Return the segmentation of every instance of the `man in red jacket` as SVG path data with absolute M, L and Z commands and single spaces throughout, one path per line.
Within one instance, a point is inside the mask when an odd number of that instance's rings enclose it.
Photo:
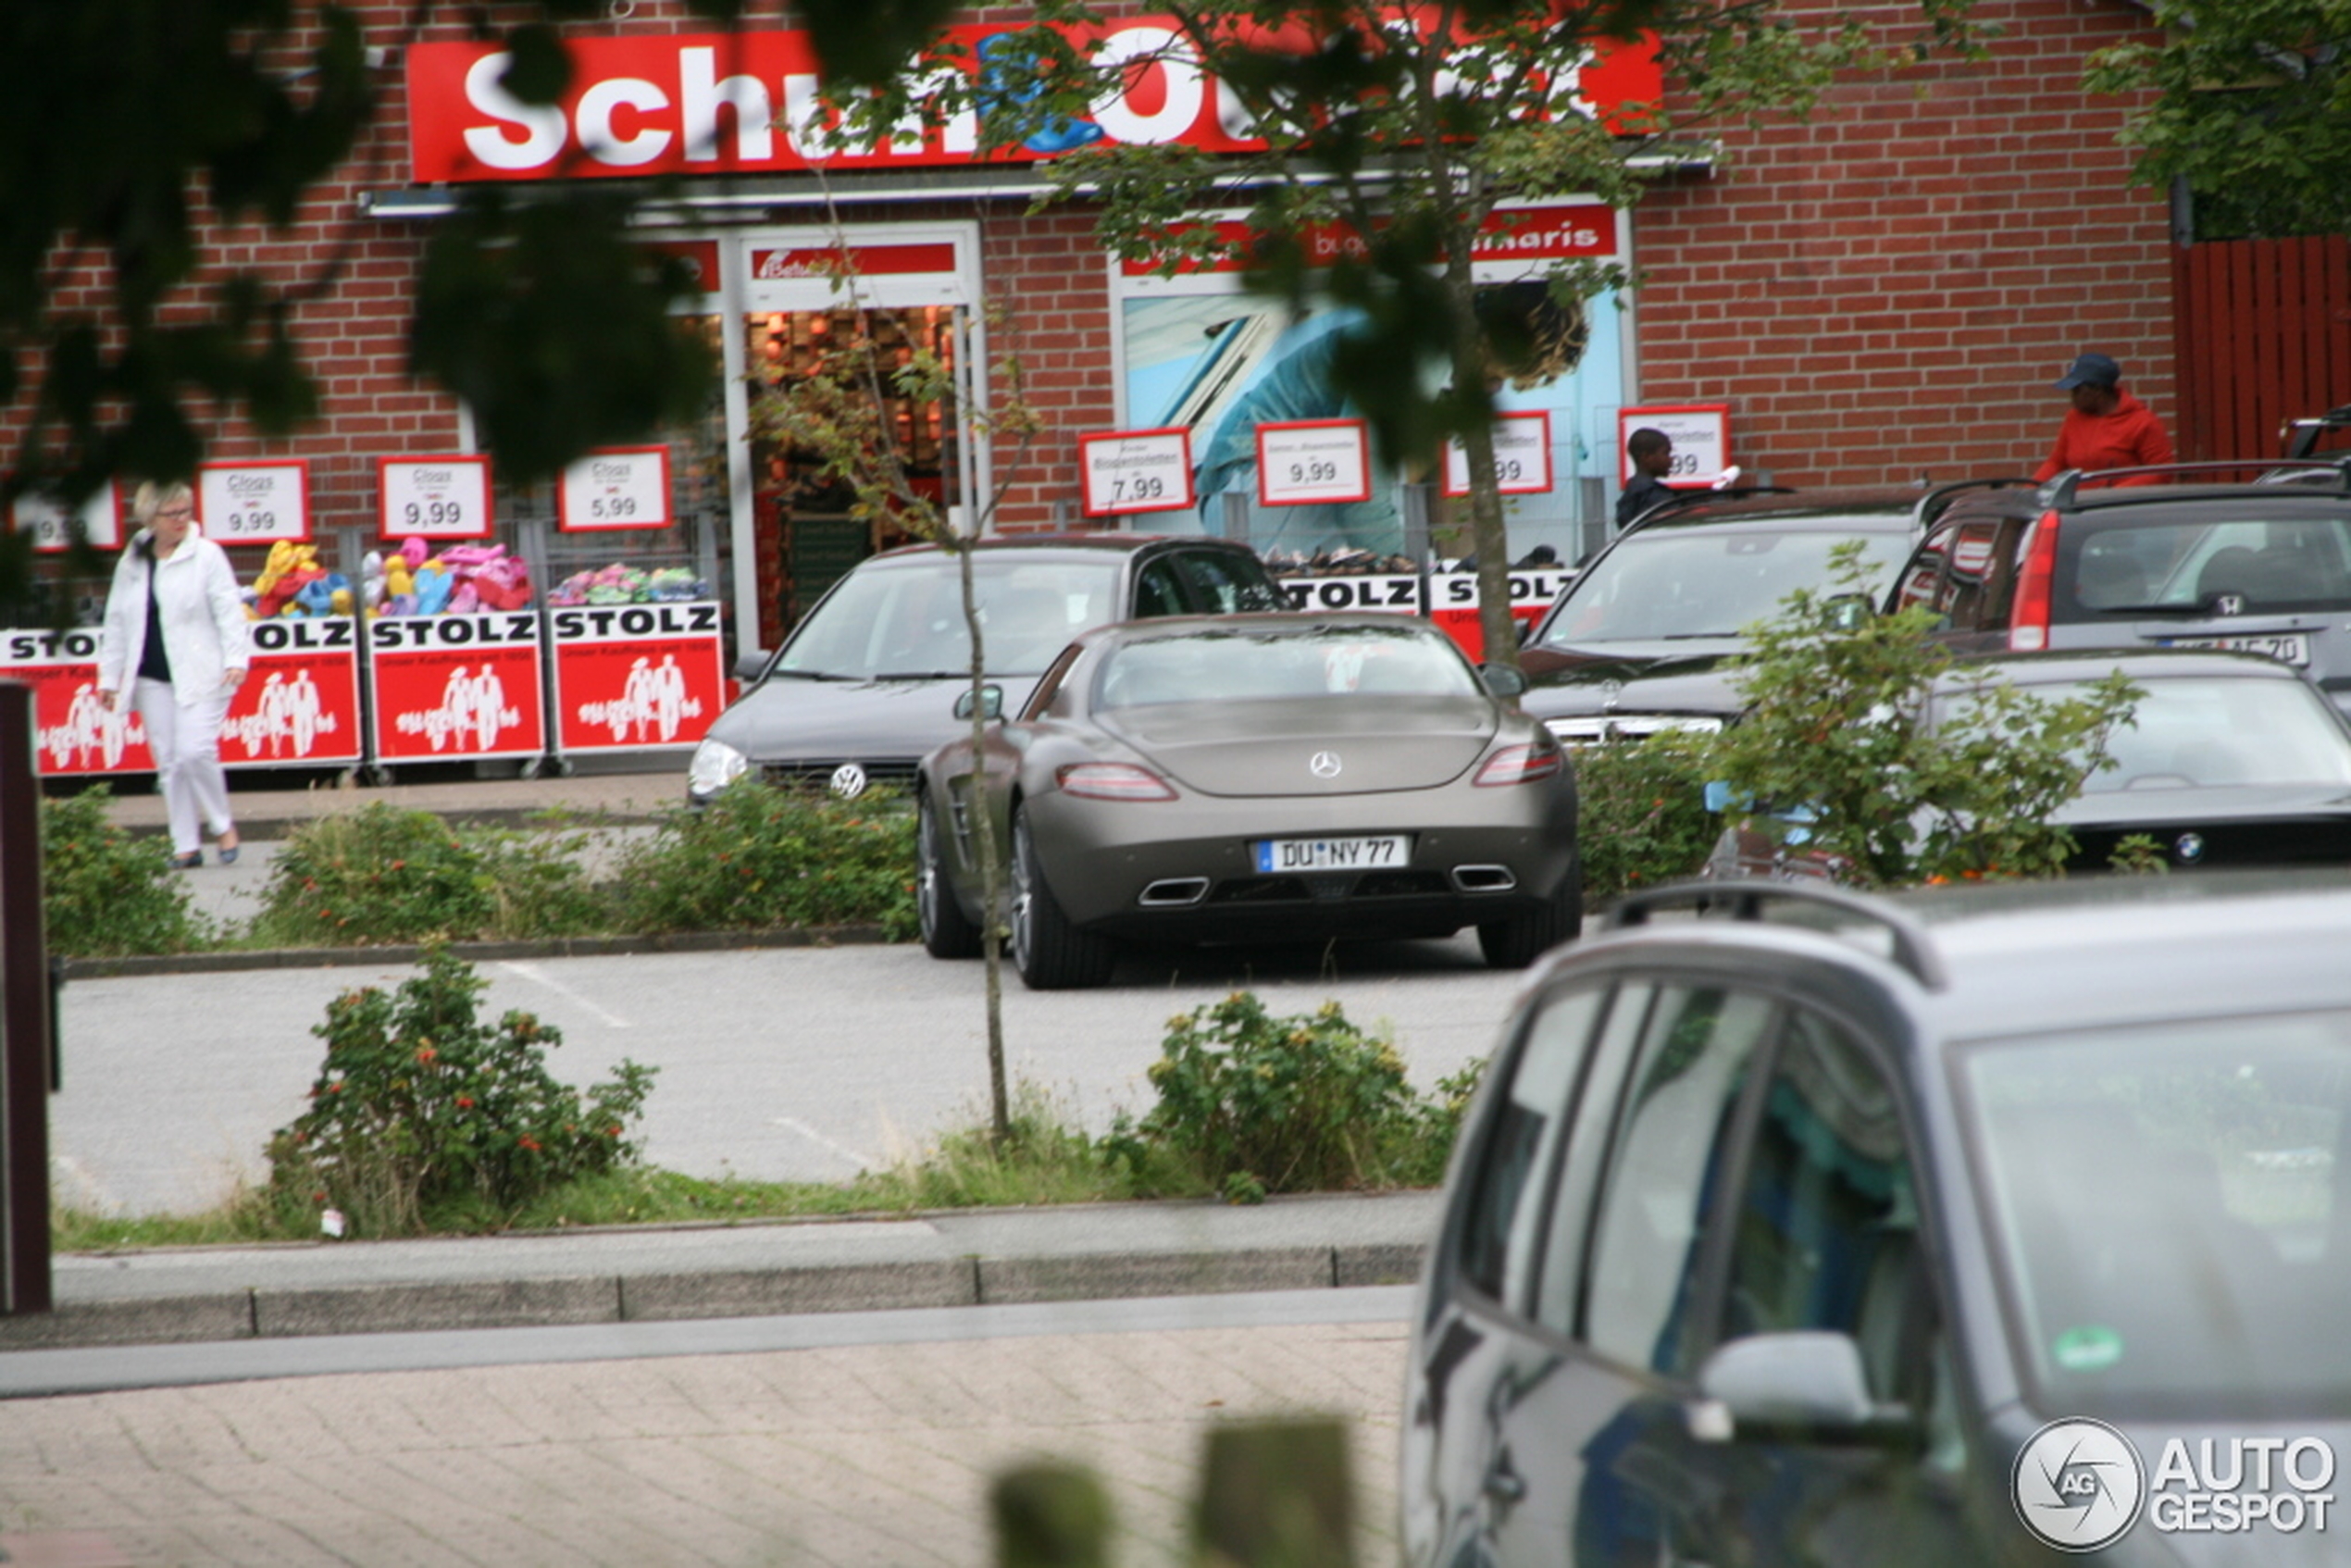
M 2120 367 L 2112 358 L 2098 353 L 2083 353 L 2055 387 L 2071 394 L 2072 406 L 2065 417 L 2054 450 L 2033 477 L 2042 482 L 2070 469 L 2094 470 L 2168 465 L 2175 461 L 2173 446 L 2156 415 L 2132 394 L 2119 389 Z M 2160 483 L 2163 476 L 2146 474 L 2117 481 L 2122 484 Z

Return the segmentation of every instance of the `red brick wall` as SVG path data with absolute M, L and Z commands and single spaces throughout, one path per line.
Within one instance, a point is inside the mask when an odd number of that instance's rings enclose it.
M 2089 52 L 2145 32 L 2143 12 L 2121 0 L 1982 0 L 1978 14 L 2007 28 L 1986 64 L 1940 62 L 1840 86 L 1810 125 L 1780 123 L 1725 135 L 1725 161 L 1711 177 L 1680 176 L 1642 203 L 1634 219 L 1637 261 L 1648 277 L 1636 300 L 1640 395 L 1645 402 L 1729 402 L 1736 462 L 1794 485 L 1888 482 L 2029 471 L 2047 454 L 2065 404 L 2050 385 L 2076 352 L 2095 347 L 2119 359 L 2130 389 L 2174 423 L 2168 213 L 2161 193 L 2128 184 L 2129 156 L 2116 143 L 2124 106 L 2085 96 L 2078 83 Z M 1890 23 L 1906 7 L 1865 7 Z

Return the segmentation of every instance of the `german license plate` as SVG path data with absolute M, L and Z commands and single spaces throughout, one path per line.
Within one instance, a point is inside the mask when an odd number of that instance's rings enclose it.
M 1252 848 L 1256 868 L 1261 873 L 1369 869 L 1401 866 L 1409 860 L 1410 840 L 1404 835 L 1321 839 L 1287 839 L 1253 841 Z
M 2249 652 L 2298 666 L 2307 666 L 2310 659 L 2307 635 L 2300 633 L 2279 633 L 2165 638 L 2160 640 L 2162 647 Z

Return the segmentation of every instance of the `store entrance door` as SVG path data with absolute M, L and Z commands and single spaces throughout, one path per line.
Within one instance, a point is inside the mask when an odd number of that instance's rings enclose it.
M 912 491 L 964 527 L 984 458 L 964 438 L 962 413 L 979 358 L 972 350 L 976 234 L 966 228 L 866 227 L 852 230 L 846 248 L 823 232 L 765 233 L 740 242 L 746 287 L 743 323 L 753 504 L 753 548 L 759 646 L 773 649 L 832 583 L 867 555 L 915 539 L 908 518 L 886 505 L 866 515 L 850 480 L 827 472 L 819 451 L 782 437 L 764 410 L 815 377 L 840 377 L 869 345 L 882 380 L 877 436 L 894 450 Z M 902 395 L 889 373 L 927 353 L 948 370 L 949 394 L 936 399 Z

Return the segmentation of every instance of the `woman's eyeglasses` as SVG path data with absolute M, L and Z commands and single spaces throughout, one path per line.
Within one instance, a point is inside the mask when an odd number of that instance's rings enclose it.
M 160 509 L 154 515 L 158 520 L 168 518 L 193 518 L 194 508 L 188 506 L 176 507 Z

